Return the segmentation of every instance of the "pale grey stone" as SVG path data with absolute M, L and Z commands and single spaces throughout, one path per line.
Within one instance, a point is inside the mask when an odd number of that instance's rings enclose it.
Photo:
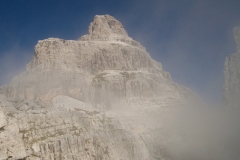
M 235 27 L 233 30 L 234 35 L 237 47 L 237 52 L 234 54 L 232 54 L 226 58 L 224 65 L 224 81 L 223 94 L 223 98 L 224 106 L 229 110 L 237 111 L 238 110 L 240 111 L 240 67 L 240 27 Z
M 6 120 L 4 113 L 1 108 L 1 105 L 0 107 L 0 128 L 4 127 L 7 123 Z
M 15 141 L 20 149 L 19 151 L 13 150 L 13 154 L 7 153 L 5 147 L 3 157 L 11 156 L 15 159 L 24 157 L 29 160 L 48 159 L 92 159 L 117 160 L 121 159 L 128 160 L 145 160 L 170 159 L 164 151 L 165 136 L 170 134 L 158 132 L 165 122 L 152 119 L 160 117 L 166 113 L 171 112 L 178 106 L 185 103 L 190 99 L 198 99 L 197 95 L 189 89 L 173 82 L 169 73 L 163 70 L 161 64 L 152 59 L 143 46 L 139 43 L 130 38 L 120 22 L 111 16 L 104 15 L 95 17 L 89 28 L 89 33 L 76 40 L 64 40 L 56 38 L 50 38 L 38 41 L 33 59 L 27 66 L 25 71 L 16 77 L 9 83 L 0 88 L 0 93 L 7 97 L 0 96 L 2 108 L 9 122 L 3 128 L 10 128 L 14 135 L 9 134 L 10 138 L 4 138 L 7 132 L 3 131 L 2 145 L 8 146 L 6 139 L 12 139 L 11 142 Z

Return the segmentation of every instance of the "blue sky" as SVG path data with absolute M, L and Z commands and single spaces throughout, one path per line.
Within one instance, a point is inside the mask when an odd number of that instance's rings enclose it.
M 138 41 L 143 45 L 154 59 L 162 63 L 164 69 L 170 73 L 174 81 L 188 87 L 199 94 L 208 103 L 220 103 L 223 80 L 223 64 L 225 59 L 228 55 L 236 52 L 235 42 L 232 33 L 233 26 L 240 26 L 240 0 L 183 0 L 179 1 L 159 0 L 114 0 L 46 0 L 0 0 L 0 86 L 11 80 L 13 76 L 21 72 L 25 69 L 25 65 L 30 61 L 34 53 L 34 47 L 38 40 L 54 37 L 65 39 L 77 39 L 87 33 L 89 24 L 93 19 L 94 15 L 109 14 L 121 21 L 129 36 Z

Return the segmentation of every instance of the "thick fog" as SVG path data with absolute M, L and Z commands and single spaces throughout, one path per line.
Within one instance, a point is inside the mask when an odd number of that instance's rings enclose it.
M 189 102 L 188 104 L 171 106 L 175 109 L 152 113 L 139 116 L 137 121 L 130 122 L 136 126 L 140 125 L 144 125 L 151 133 L 151 127 L 154 131 L 159 130 L 159 136 L 156 136 L 155 143 L 151 145 L 158 147 L 157 151 L 172 160 L 239 160 L 240 156 L 240 118 L 240 112 L 236 110 L 234 111 L 230 111 L 227 106 L 211 106 L 203 104 L 199 102 Z M 109 112 L 112 110 L 117 114 L 124 115 L 130 115 L 136 113 L 140 106 L 132 107 L 121 103 L 112 107 Z
M 168 144 L 167 148 L 169 149 L 170 157 L 175 160 L 234 160 L 238 160 L 240 156 L 240 126 L 239 124 L 240 120 L 240 116 L 239 112 L 231 112 L 227 111 L 220 106 L 216 107 L 206 106 L 196 106 L 196 104 L 192 104 L 192 105 L 181 107 L 177 109 L 172 113 L 164 118 L 166 130 L 177 135 L 177 138 Z
M 0 86 L 1 86 L 10 82 L 14 76 L 16 76 L 22 72 L 25 71 L 27 63 L 29 63 L 31 60 L 33 56 L 33 50 L 25 50 L 21 49 L 17 44 L 16 46 L 11 49 L 11 50 L 4 52 L 4 54 L 0 55 Z

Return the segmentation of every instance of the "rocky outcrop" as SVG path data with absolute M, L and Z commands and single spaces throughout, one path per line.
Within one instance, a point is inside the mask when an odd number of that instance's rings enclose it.
M 102 97 L 96 96 L 100 94 L 105 95 L 110 94 L 120 98 L 132 97 L 151 98 L 164 96 L 171 99 L 179 99 L 184 100 L 191 91 L 184 87 L 174 83 L 172 81 L 169 73 L 162 70 L 161 64 L 153 60 L 143 47 L 129 37 L 120 22 L 108 15 L 103 16 L 95 16 L 94 20 L 89 27 L 89 34 L 81 37 L 78 41 L 68 40 L 63 40 L 56 38 L 50 38 L 45 40 L 39 41 L 35 48 L 35 54 L 32 61 L 27 66 L 26 71 L 13 79 L 11 83 L 0 88 L 0 93 L 4 94 L 8 97 L 13 97 L 19 99 L 39 100 L 50 101 L 54 97 L 60 94 L 70 96 L 85 102 L 100 102 L 106 105 L 110 103 Z
M 109 15 L 101 16 L 97 15 L 92 23 L 90 23 L 89 30 L 89 34 L 85 35 L 78 39 L 81 41 L 108 41 L 123 42 L 126 44 L 132 45 L 143 49 L 145 50 L 146 49 L 142 46 L 141 46 L 139 42 L 135 41 L 130 37 L 128 35 L 121 23 L 113 17 Z
M 224 75 L 223 100 L 224 104 L 228 110 L 233 110 L 235 111 L 240 109 L 240 98 L 239 100 L 240 94 L 240 27 L 235 27 L 233 30 L 234 35 L 237 47 L 237 53 L 233 54 L 226 58 L 226 60 L 224 64 Z
M 1 108 L 1 105 L 0 107 L 0 128 L 4 127 L 6 124 L 6 119 L 4 114 Z
M 19 101 L 7 99 L 1 99 L 2 106 L 8 118 L 7 130 L 0 133 L 1 138 L 0 149 L 0 153 L 1 159 L 11 158 L 16 159 L 24 158 L 29 160 L 36 159 L 47 159 L 51 160 L 56 159 L 91 159 L 93 160 L 98 159 L 115 160 L 119 159 L 134 160 L 144 160 L 149 159 L 149 155 L 144 143 L 131 133 L 123 129 L 120 123 L 115 119 L 108 117 L 93 109 L 83 102 L 64 96 L 59 96 L 54 98 L 50 106 L 38 101 L 28 101 L 30 100 Z
M 26 157 L 26 153 L 23 140 L 21 135 L 19 133 L 19 129 L 17 121 L 17 119 L 15 119 L 9 118 L 12 116 L 10 112 L 6 112 L 6 106 L 10 106 L 9 111 L 13 107 L 8 105 L 12 103 L 10 103 L 5 96 L 0 95 L 0 107 L 1 119 L 0 121 L 2 125 L 0 128 L 0 158 L 1 160 L 12 159 L 22 159 Z M 4 114 L 7 113 L 7 115 Z
M 187 88 L 172 81 L 169 73 L 163 70 L 161 64 L 152 59 L 141 44 L 130 38 L 120 22 L 108 15 L 96 16 L 89 27 L 89 34 L 83 36 L 77 40 L 64 40 L 56 38 L 50 38 L 39 41 L 35 47 L 35 53 L 33 59 L 26 67 L 26 71 L 16 77 L 9 83 L 0 88 L 0 93 L 6 96 L 1 102 L 3 110 L 7 118 L 7 123 L 2 124 L 10 127 L 13 123 L 15 127 L 14 135 L 19 148 L 23 148 L 20 156 L 16 156 L 15 151 L 10 153 L 8 148 L 4 148 L 1 157 L 17 159 L 22 156 L 29 160 L 48 159 L 89 159 L 96 160 L 100 159 L 111 160 L 123 159 L 128 160 L 145 160 L 170 159 L 165 143 L 167 143 L 169 133 L 164 133 L 162 128 L 164 122 L 157 119 L 168 112 L 172 112 L 178 106 L 185 103 L 190 99 L 197 98 L 196 94 Z M 4 139 L 3 144 L 7 143 Z

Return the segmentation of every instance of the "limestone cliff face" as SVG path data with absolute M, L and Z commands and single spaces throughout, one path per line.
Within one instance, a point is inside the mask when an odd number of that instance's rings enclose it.
M 41 102 L 25 100 L 19 101 L 14 100 L 1 96 L 0 99 L 2 107 L 6 115 L 8 123 L 0 130 L 0 159 L 3 160 L 9 159 L 46 160 L 78 160 L 82 159 L 97 160 L 101 159 L 110 160 L 116 160 L 120 159 L 129 160 L 145 160 L 149 159 L 149 155 L 144 143 L 139 138 L 128 131 L 123 129 L 120 123 L 115 119 L 106 116 L 95 110 L 91 109 L 91 107 L 84 103 L 65 96 L 58 96 L 54 98 L 49 106 Z
M 235 27 L 233 30 L 234 35 L 237 47 L 237 53 L 233 54 L 226 58 L 226 60 L 224 64 L 224 81 L 223 100 L 225 106 L 230 110 L 235 110 L 240 108 L 240 70 L 240 27 Z
M 163 133 L 162 121 L 144 120 L 146 118 L 162 117 L 162 114 L 173 111 L 175 106 L 185 103 L 189 99 L 198 97 L 187 88 L 173 82 L 169 73 L 163 70 L 161 64 L 152 59 L 141 44 L 130 38 L 119 21 L 108 15 L 102 16 L 95 16 L 94 20 L 89 27 L 89 34 L 83 36 L 77 40 L 64 40 L 56 38 L 50 38 L 39 41 L 35 47 L 35 53 L 33 59 L 26 67 L 26 71 L 14 78 L 10 83 L 0 87 L 0 94 L 4 95 L 0 100 L 3 113 L 0 108 L 0 136 L 5 138 L 0 138 L 0 159 L 16 159 L 25 158 L 29 160 L 58 160 L 67 159 L 78 160 L 82 159 L 99 160 L 145 160 L 170 159 L 166 146 L 170 133 Z
M 56 38 L 51 38 L 39 41 L 35 48 L 35 53 L 32 61 L 28 64 L 25 72 L 16 77 L 7 85 L 1 87 L 0 92 L 4 94 L 8 97 L 13 97 L 19 99 L 39 100 L 50 101 L 54 97 L 61 94 L 70 96 L 85 102 L 89 102 L 100 103 L 104 105 L 111 104 L 105 97 L 114 96 L 119 98 L 134 97 L 148 98 L 165 97 L 169 99 L 185 100 L 186 96 L 191 94 L 191 91 L 184 87 L 176 84 L 172 81 L 169 73 L 162 70 L 162 65 L 158 62 L 154 61 L 146 51 L 145 48 L 128 36 L 120 22 L 108 15 L 102 16 L 95 16 L 94 20 L 89 27 L 89 34 L 82 36 L 78 41 L 70 40 L 64 40 Z M 99 97 L 99 93 L 103 93 L 103 97 Z

